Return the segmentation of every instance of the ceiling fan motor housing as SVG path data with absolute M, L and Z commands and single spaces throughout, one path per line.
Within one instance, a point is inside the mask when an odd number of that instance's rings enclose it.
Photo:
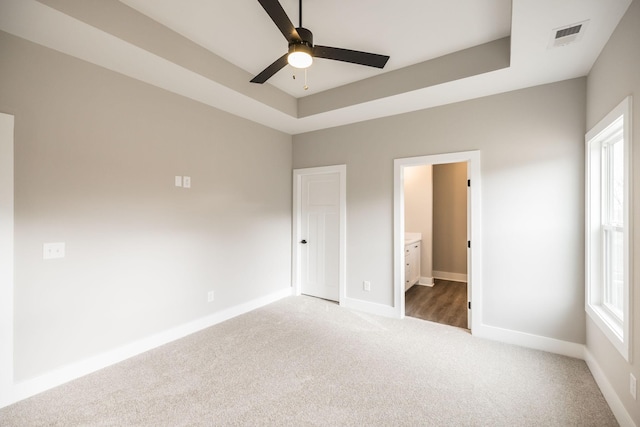
M 311 31 L 302 27 L 296 28 L 296 30 L 301 40 L 300 41 L 296 40 L 289 40 L 289 47 L 296 45 L 301 45 L 306 46 L 310 49 L 314 48 L 313 47 L 313 35 Z
M 292 67 L 303 69 L 309 67 L 313 61 L 313 34 L 307 29 L 301 27 L 296 29 L 300 39 L 293 39 L 289 41 L 287 61 Z

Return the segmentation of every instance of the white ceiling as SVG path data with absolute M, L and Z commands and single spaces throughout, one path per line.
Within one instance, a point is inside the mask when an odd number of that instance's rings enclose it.
M 270 79 L 269 83 L 297 98 L 404 67 L 504 37 L 509 36 L 511 25 L 511 0 L 405 0 L 399 1 L 377 0 L 303 0 L 303 25 L 313 32 L 315 44 L 390 55 L 390 59 L 384 70 L 318 58 L 308 72 L 309 90 L 305 91 L 300 79 L 292 80 L 294 69 L 288 66 Z M 287 42 L 257 0 L 235 1 L 187 0 L 120 0 L 128 5 L 186 37 L 252 74 L 256 75 L 287 51 Z M 299 27 L 298 0 L 280 0 L 294 26 Z
M 113 17 L 109 26 L 87 18 L 86 8 L 117 4 L 117 0 L 0 0 L 0 29 L 12 34 L 287 133 L 294 134 L 407 112 L 586 75 L 632 0 L 398 0 L 303 0 L 303 25 L 314 32 L 314 43 L 390 55 L 390 59 L 384 70 L 320 59 L 316 60 L 309 70 L 309 91 L 303 91 L 300 78 L 293 80 L 288 66 L 259 88 L 247 81 L 286 51 L 286 41 L 256 0 L 231 1 L 209 0 L 121 0 L 122 2 L 210 51 L 211 58 L 225 58 L 239 82 L 196 70 L 186 62 L 161 55 L 118 30 L 134 18 L 128 8 L 115 8 L 122 16 Z M 299 118 L 295 111 L 299 102 L 323 95 L 322 91 L 368 78 L 374 84 L 385 76 L 402 71 L 409 66 L 509 35 L 511 39 L 511 58 L 509 67 L 446 82 L 388 94 L 368 101 L 328 108 L 318 113 Z M 588 20 L 588 25 L 581 41 L 564 47 L 548 49 L 554 29 Z M 298 8 L 296 0 L 282 0 L 282 5 L 294 24 L 298 25 Z M 272 99 L 290 106 L 278 108 Z

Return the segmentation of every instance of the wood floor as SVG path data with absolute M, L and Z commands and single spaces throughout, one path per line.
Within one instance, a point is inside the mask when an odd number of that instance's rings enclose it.
M 468 328 L 467 323 L 467 284 L 465 283 L 436 279 L 433 287 L 415 285 L 405 293 L 405 315 L 439 323 L 445 324 L 462 328 Z

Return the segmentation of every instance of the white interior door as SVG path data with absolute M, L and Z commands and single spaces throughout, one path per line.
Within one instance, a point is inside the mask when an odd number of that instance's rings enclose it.
M 344 166 L 317 168 L 296 171 L 296 189 L 298 204 L 294 250 L 297 255 L 297 267 L 298 293 L 339 302 L 344 280 L 344 196 Z

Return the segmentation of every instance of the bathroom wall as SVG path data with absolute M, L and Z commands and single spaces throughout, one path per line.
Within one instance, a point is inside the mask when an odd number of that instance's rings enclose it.
M 433 249 L 432 245 L 433 235 L 433 201 L 432 179 L 433 170 L 432 165 L 424 165 L 404 168 L 404 184 L 405 232 L 418 232 L 422 234 L 421 251 L 421 276 L 420 283 L 429 285 L 433 283 L 432 264 L 432 257 Z
M 433 165 L 433 263 L 434 277 L 453 280 L 466 281 L 467 267 L 467 165 L 464 161 L 459 163 Z

